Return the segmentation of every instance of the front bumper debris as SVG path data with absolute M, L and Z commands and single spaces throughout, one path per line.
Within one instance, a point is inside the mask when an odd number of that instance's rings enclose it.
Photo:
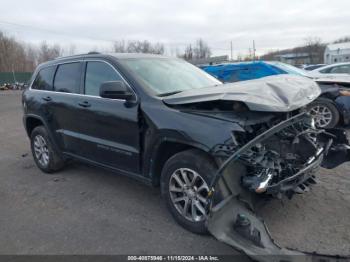
M 207 226 L 210 233 L 219 240 L 246 254 L 255 261 L 272 262 L 292 262 L 296 261 L 315 262 L 331 262 L 350 261 L 350 257 L 332 256 L 314 253 L 308 253 L 281 247 L 273 240 L 262 218 L 260 218 L 246 205 L 248 204 L 235 197 L 229 197 L 216 206 L 212 208 L 209 216 L 207 220 Z
M 331 256 L 313 253 L 308 253 L 281 247 L 272 238 L 262 218 L 258 217 L 254 211 L 255 202 L 252 193 L 247 190 L 242 189 L 241 179 L 232 178 L 232 173 L 237 173 L 237 161 L 242 154 L 256 144 L 266 139 L 285 128 L 303 120 L 305 114 L 301 114 L 284 121 L 273 127 L 256 137 L 236 151 L 221 165 L 212 182 L 209 194 L 209 212 L 207 220 L 207 227 L 210 233 L 219 240 L 226 243 L 250 256 L 253 260 L 262 261 L 350 261 L 350 257 Z M 335 138 L 335 146 L 331 147 L 333 139 L 326 139 L 323 147 L 318 148 L 316 154 L 309 159 L 303 168 L 293 175 L 271 185 L 266 184 L 258 185 L 265 189 L 261 191 L 270 194 L 279 194 L 282 192 L 291 192 L 302 193 L 303 190 L 307 191 L 307 186 L 315 183 L 314 174 L 328 156 L 328 151 L 335 157 L 340 158 L 332 153 L 338 145 L 338 143 L 345 143 L 345 136 L 341 136 L 344 141 L 337 141 Z M 215 192 L 223 184 L 228 187 L 227 194 L 218 201 L 214 200 Z M 349 147 L 345 145 L 344 159 L 349 160 Z M 333 133 L 333 138 L 337 136 Z

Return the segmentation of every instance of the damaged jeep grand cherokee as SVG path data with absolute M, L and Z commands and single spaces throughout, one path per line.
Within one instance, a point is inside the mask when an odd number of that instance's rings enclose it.
M 320 95 L 321 91 L 315 81 L 295 76 L 278 76 L 232 84 L 224 84 L 192 65 L 182 60 L 153 55 L 135 54 L 116 54 L 104 55 L 96 53 L 57 59 L 40 65 L 33 75 L 30 87 L 23 92 L 24 124 L 31 141 L 31 148 L 35 162 L 42 171 L 49 173 L 59 170 L 65 165 L 67 159 L 75 159 L 112 170 L 160 187 L 167 206 L 177 222 L 191 232 L 204 233 L 208 230 L 219 239 L 249 254 L 289 253 L 274 244 L 261 220 L 254 213 L 254 200 L 266 196 L 279 198 L 305 192 L 316 182 L 317 169 L 321 166 L 332 168 L 348 160 L 348 142 L 345 131 L 340 129 L 328 130 L 316 129 L 313 118 L 305 111 L 306 106 Z

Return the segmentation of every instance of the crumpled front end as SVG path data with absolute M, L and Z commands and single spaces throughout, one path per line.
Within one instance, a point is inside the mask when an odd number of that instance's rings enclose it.
M 247 190 L 258 194 L 265 193 L 281 198 L 283 194 L 290 197 L 295 193 L 300 193 L 304 190 L 307 190 L 307 186 L 315 183 L 313 174 L 319 168 L 333 141 L 333 135 L 328 133 L 323 130 L 316 129 L 310 116 L 306 113 L 302 113 L 283 121 L 278 118 L 271 122 L 257 125 L 249 125 L 245 127 L 246 132 L 236 132 L 232 133 L 232 141 L 229 147 L 232 153 L 221 166 L 213 181 L 213 187 L 234 162 L 238 162 L 244 169 L 244 175 L 241 174 L 240 181 L 241 186 Z M 227 150 L 225 153 L 230 154 Z
M 349 160 L 347 141 L 339 141 L 340 131 L 328 131 L 316 129 L 310 116 L 306 113 L 302 113 L 281 121 L 258 126 L 254 125 L 244 127 L 247 131 L 240 133 L 236 132 L 232 134 L 232 142 L 225 152 L 216 152 L 229 155 L 228 148 L 233 152 L 222 163 L 211 184 L 209 214 L 207 221 L 209 231 L 218 239 L 242 251 L 251 256 L 256 260 L 267 261 L 300 261 L 300 256 L 305 254 L 297 251 L 279 247 L 272 239 L 262 219 L 257 216 L 254 211 L 255 200 L 265 196 L 281 197 L 286 196 L 290 198 L 296 193 L 302 193 L 308 191 L 309 187 L 316 183 L 315 173 L 323 163 L 327 163 L 327 159 L 329 155 L 339 159 L 338 154 L 341 150 L 345 156 L 343 162 Z M 324 256 L 314 254 L 303 257 L 304 261 L 314 261 L 315 258 Z M 331 261 L 332 257 L 326 257 Z

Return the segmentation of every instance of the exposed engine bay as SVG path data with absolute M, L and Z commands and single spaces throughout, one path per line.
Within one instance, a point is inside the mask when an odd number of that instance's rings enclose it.
M 286 126 L 277 132 L 257 142 L 239 155 L 239 161 L 245 165 L 247 171 L 246 175 L 242 177 L 242 186 L 253 192 L 260 193 L 268 193 L 280 198 L 285 194 L 290 198 L 295 192 L 300 193 L 308 189 L 308 186 L 316 183 L 312 175 L 318 167 L 323 158 L 323 155 L 326 154 L 332 142 L 332 136 L 329 134 L 325 134 L 325 131 L 316 129 L 311 118 L 305 114 L 297 116 L 291 119 L 300 119 L 300 121 L 291 121 L 291 125 Z M 270 126 L 278 125 L 275 120 L 267 126 L 263 125 L 259 128 L 252 126 L 247 127 L 251 131 L 242 134 L 238 133 L 233 133 L 233 138 L 236 148 L 240 148 L 256 137 L 268 130 Z
M 224 119 L 228 120 L 233 119 L 238 122 L 244 131 L 233 131 L 231 140 L 215 148 L 214 154 L 225 159 L 230 156 L 235 155 L 237 159 L 245 168 L 245 174 L 241 179 L 241 185 L 245 188 L 252 192 L 259 193 L 267 193 L 279 198 L 284 194 L 291 198 L 294 193 L 302 193 L 308 190 L 308 186 L 316 183 L 313 174 L 319 166 L 330 147 L 335 136 L 321 129 L 316 129 L 313 119 L 303 109 L 287 113 L 276 113 L 256 112 L 250 111 L 244 103 L 228 101 L 217 101 L 186 105 L 182 109 L 195 114 L 211 115 L 216 118 Z M 262 139 L 256 139 L 262 134 Z M 247 144 L 251 145 L 246 148 Z M 283 122 L 283 125 L 278 125 Z

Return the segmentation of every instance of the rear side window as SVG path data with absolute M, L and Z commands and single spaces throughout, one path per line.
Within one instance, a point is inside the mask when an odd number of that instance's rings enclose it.
M 330 71 L 330 73 L 342 73 L 349 74 L 350 72 L 350 66 L 346 65 L 341 65 L 343 66 L 339 66 L 333 67 Z
M 99 96 L 99 89 L 101 84 L 105 82 L 112 81 L 122 81 L 122 79 L 120 75 L 109 65 L 103 62 L 88 62 L 87 65 L 86 69 L 85 82 L 85 95 Z
M 44 68 L 40 70 L 35 79 L 33 83 L 31 88 L 34 89 L 41 90 L 45 90 L 52 91 L 53 89 L 53 78 L 55 71 L 56 67 L 55 66 L 51 66 L 51 67 Z
M 59 65 L 56 73 L 54 83 L 54 87 L 55 91 L 59 92 L 74 93 L 79 93 L 79 89 L 81 73 L 81 63 L 67 63 L 69 64 L 65 64 Z

